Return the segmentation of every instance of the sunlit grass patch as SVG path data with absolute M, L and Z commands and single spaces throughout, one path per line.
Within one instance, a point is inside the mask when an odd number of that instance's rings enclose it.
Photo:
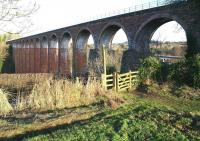
M 8 94 L 4 91 L 1 89 L 0 90 L 0 115 L 5 115 L 11 112 L 13 109 L 11 105 L 8 100 Z

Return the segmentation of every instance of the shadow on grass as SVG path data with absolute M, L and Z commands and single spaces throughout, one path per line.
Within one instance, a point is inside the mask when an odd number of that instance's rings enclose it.
M 139 106 L 135 106 L 131 105 L 127 107 L 122 107 L 118 109 L 113 114 L 113 111 L 109 112 L 104 112 L 97 114 L 94 116 L 85 120 L 81 120 L 73 122 L 69 124 L 57 125 L 59 126 L 33 131 L 28 131 L 22 134 L 14 136 L 15 137 L 5 138 L 0 138 L 0 140 L 8 141 L 17 140 L 22 140 L 27 138 L 31 138 L 42 135 L 49 134 L 50 134 L 58 130 L 62 130 L 69 129 L 75 126 L 83 126 L 89 123 L 92 123 L 97 122 L 96 125 L 100 124 L 99 121 L 103 121 L 107 124 L 111 124 L 116 132 L 118 132 L 121 127 L 121 121 L 123 121 L 123 119 L 127 119 L 131 121 L 131 120 L 136 119 L 145 121 L 147 119 L 156 119 L 160 122 L 163 122 L 172 126 L 178 130 L 180 130 L 176 127 L 177 122 L 181 121 L 181 119 L 185 119 L 185 118 L 193 120 L 190 126 L 185 126 L 184 123 L 180 124 L 186 127 L 187 128 L 179 131 L 183 132 L 185 134 L 189 129 L 193 130 L 200 131 L 199 129 L 200 125 L 199 126 L 200 120 L 200 116 L 197 115 L 195 116 L 187 112 L 178 113 L 178 112 L 160 107 L 145 104 L 137 105 Z M 170 116 L 169 120 L 164 117 L 166 114 Z M 131 114 L 132 119 L 129 119 L 129 118 Z M 164 116 L 160 116 L 161 113 Z
M 30 109 L 28 109 L 24 111 L 18 112 L 17 114 L 8 116 L 6 117 L 1 117 L 0 115 L 0 119 L 5 120 L 12 123 L 24 123 L 26 124 L 33 123 L 37 117 L 39 121 L 41 119 L 38 117 L 42 117 L 43 120 L 48 120 L 60 117 L 61 116 L 64 114 L 70 114 L 76 112 L 77 110 L 81 111 L 80 110 L 84 109 L 84 110 L 88 108 L 94 108 L 98 107 L 99 108 L 103 108 L 104 106 L 103 100 L 99 102 L 88 105 L 84 105 L 76 107 L 67 108 L 61 109 L 50 110 L 38 112 L 32 112 Z M 31 111 L 31 113 L 29 112 Z
M 59 126 L 44 129 L 32 131 L 28 131 L 22 134 L 19 134 L 15 136 L 7 138 L 3 137 L 4 138 L 0 138 L 0 140 L 5 141 L 17 141 L 15 140 L 19 141 L 22 140 L 26 138 L 31 138 L 37 136 L 46 134 L 55 132 L 56 130 L 60 130 L 69 128 L 75 125 L 84 125 L 94 120 L 99 120 L 105 116 L 105 113 L 102 113 L 98 114 L 86 120 L 81 120 L 73 122 L 69 124 L 57 125 Z

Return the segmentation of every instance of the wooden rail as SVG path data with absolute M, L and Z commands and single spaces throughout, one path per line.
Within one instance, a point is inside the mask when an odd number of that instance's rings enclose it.
M 138 71 L 129 71 L 128 73 L 124 73 L 122 74 L 116 73 L 108 75 L 102 74 L 102 83 L 103 87 L 107 90 L 109 89 L 113 89 L 118 92 L 121 91 L 130 89 L 134 87 L 138 80 L 137 78 L 138 76 Z

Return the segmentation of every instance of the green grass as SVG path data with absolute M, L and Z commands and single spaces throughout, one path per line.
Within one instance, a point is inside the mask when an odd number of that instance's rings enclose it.
M 199 109 L 200 105 L 200 101 L 195 101 L 180 99 L 174 97 L 148 96 L 145 95 L 141 96 L 130 94 L 125 94 L 125 98 L 128 102 L 121 107 L 115 110 L 109 109 L 89 119 L 72 123 L 61 128 L 51 131 L 45 133 L 41 132 L 37 133 L 34 133 L 24 136 L 23 140 L 28 140 L 32 141 L 43 140 L 43 141 L 47 140 L 86 141 L 105 141 L 109 140 L 118 141 L 135 140 L 139 141 L 148 140 L 189 140 L 200 140 L 200 127 L 199 123 L 200 119 L 200 111 Z

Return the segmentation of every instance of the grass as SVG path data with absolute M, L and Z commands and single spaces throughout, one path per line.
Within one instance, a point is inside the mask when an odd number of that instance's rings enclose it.
M 15 88 L 22 88 L 26 87 L 31 86 L 34 84 L 45 81 L 46 80 L 53 79 L 54 75 L 52 74 L 1 74 L 0 77 L 0 88 L 2 88 L 6 89 L 11 90 Z
M 199 132 L 200 134 L 200 103 L 199 99 L 182 96 L 173 95 L 171 89 L 165 85 L 153 85 L 148 88 L 147 92 L 142 92 L 137 90 L 121 93 L 116 93 L 102 89 L 100 83 L 94 79 L 86 82 L 78 81 L 73 82 L 68 80 L 50 78 L 48 79 L 42 79 L 44 80 L 35 79 L 35 83 L 31 89 L 24 93 L 20 92 L 15 103 L 11 103 L 13 110 L 8 114 L 2 114 L 0 117 L 0 140 L 71 140 L 75 141 L 100 140 L 111 140 L 115 141 L 128 140 L 191 140 L 200 140 Z M 33 76 L 26 78 L 24 75 L 23 85 L 32 81 Z M 10 102 L 12 99 L 7 100 L 5 93 L 9 93 L 11 91 L 3 91 L 5 100 L 1 100 L 4 101 Z M 185 88 L 184 93 L 192 92 L 189 88 Z M 0 85 L 6 88 L 10 87 L 8 82 L 6 85 Z M 175 93 L 183 93 L 179 91 Z M 13 83 L 11 80 L 11 87 Z
M 83 121 L 79 122 L 75 122 L 57 130 L 43 134 L 44 133 L 32 134 L 24 137 L 23 140 L 29 140 L 33 141 L 38 140 L 78 140 L 76 141 L 82 140 L 87 141 L 100 140 L 104 141 L 109 140 L 117 141 L 126 140 L 164 140 L 199 140 L 200 138 L 199 134 L 200 130 L 199 125 L 200 115 L 196 114 L 192 114 L 187 111 L 183 111 L 178 105 L 174 108 L 167 104 L 169 100 L 165 101 L 165 97 L 161 98 L 163 102 L 160 102 L 160 99 L 154 98 L 154 101 L 152 101 L 153 97 L 143 97 L 130 94 L 132 95 L 128 95 L 129 101 L 121 107 L 115 110 L 108 110 L 102 113 L 97 115 L 90 119 Z M 194 111 L 199 112 L 199 109 L 194 108 Z M 175 102 L 181 104 L 180 100 Z M 176 105 L 174 102 L 173 105 Z
M 111 100 L 120 100 L 116 93 L 111 92 L 107 92 L 102 88 L 100 83 L 99 82 L 94 80 L 90 82 L 87 82 L 87 84 L 82 84 L 84 83 L 80 81 L 74 82 L 72 82 L 68 80 L 48 80 L 46 81 L 41 83 L 37 85 L 33 88 L 32 92 L 28 98 L 28 105 L 24 104 L 24 108 L 27 107 L 38 110 L 50 110 L 75 107 L 86 105 L 89 105 L 106 99 Z M 24 102 L 27 103 L 27 101 Z
M 118 94 L 111 91 L 105 91 L 101 86 L 100 82 L 96 80 L 91 79 L 86 82 L 80 81 L 71 81 L 66 79 L 62 79 L 46 74 L 42 75 L 42 74 L 33 75 L 29 74 L 17 75 L 8 75 L 0 75 L 1 78 L 5 77 L 7 81 L 0 81 L 0 87 L 6 90 L 9 96 L 6 100 L 10 102 L 10 104 L 13 108 L 12 113 L 16 113 L 20 111 L 27 111 L 38 112 L 52 110 L 88 105 L 102 101 L 106 102 L 109 105 L 113 107 L 117 107 L 119 103 L 123 103 L 123 101 Z M 15 79 L 17 81 L 11 81 Z M 2 101 L 6 101 L 3 98 Z M 17 86 L 14 84 L 17 83 Z
M 7 116 L 6 118 L 0 120 L 0 127 L 1 131 L 0 134 L 0 138 L 1 140 L 10 139 L 16 140 L 16 138 L 21 138 L 24 134 L 28 134 L 36 132 L 52 130 L 65 125 L 76 121 L 88 119 L 96 114 L 101 111 L 100 106 L 101 108 L 101 103 L 100 103 L 88 106 L 82 106 L 82 107 L 58 110 L 42 112 L 38 113 L 29 113 L 23 112 L 25 113 L 19 113 L 11 116 Z
M 21 140 L 78 140 L 76 141 L 83 140 L 123 140 L 175 140 L 199 140 L 200 126 L 200 110 L 199 112 L 200 102 L 172 96 L 147 95 L 143 93 L 139 93 L 138 91 L 133 91 L 133 92 L 121 94 L 126 101 L 122 106 L 114 110 L 102 102 L 74 108 L 69 108 L 57 110 L 53 110 L 37 113 L 30 113 L 28 114 L 24 112 L 9 116 L 6 118 L 1 119 L 1 126 L 0 139 Z
M 5 115 L 13 110 L 13 109 L 11 105 L 8 100 L 7 95 L 7 93 L 0 89 L 0 115 Z

